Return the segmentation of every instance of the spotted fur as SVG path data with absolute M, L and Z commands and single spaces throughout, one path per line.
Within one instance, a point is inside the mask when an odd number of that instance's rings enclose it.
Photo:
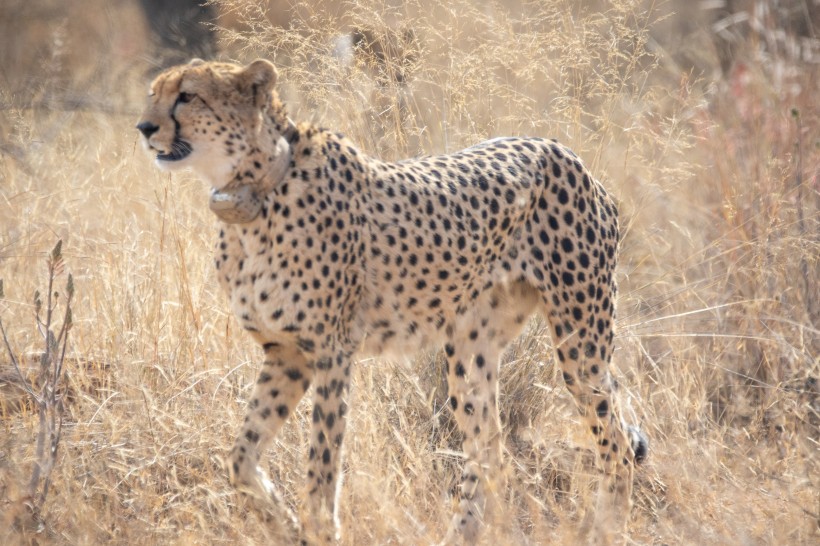
M 307 124 L 293 125 L 274 90 L 276 71 L 264 60 L 246 66 L 196 61 L 161 74 L 154 82 L 148 107 L 139 127 L 162 167 L 190 166 L 214 186 L 213 208 L 221 220 L 215 260 L 218 278 L 242 327 L 263 347 L 264 361 L 248 405 L 248 414 L 228 459 L 230 482 L 253 497 L 270 499 L 276 492 L 258 465 L 261 450 L 269 445 L 305 393 L 313 386 L 312 428 L 307 473 L 308 514 L 303 533 L 322 542 L 333 538 L 341 470 L 340 464 L 352 364 L 364 355 L 410 356 L 421 347 L 442 347 L 446 357 L 450 408 L 463 434 L 464 467 L 458 508 L 449 536 L 474 542 L 493 503 L 486 484 L 493 479 L 501 460 L 501 433 L 497 407 L 499 362 L 502 352 L 535 312 L 547 318 L 562 376 L 595 440 L 604 477 L 601 498 L 628 513 L 634 463 L 646 457 L 646 441 L 635 428 L 623 426 L 614 413 L 610 374 L 616 289 L 615 272 L 619 234 L 616 205 L 573 152 L 555 141 L 538 138 L 497 138 L 452 154 L 389 163 L 364 155 L 345 136 Z

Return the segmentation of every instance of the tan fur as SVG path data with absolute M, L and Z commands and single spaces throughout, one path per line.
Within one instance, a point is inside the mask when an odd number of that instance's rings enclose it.
M 446 355 L 451 408 L 464 435 L 465 462 L 460 504 L 447 540 L 475 541 L 495 502 L 487 484 L 495 479 L 501 456 L 501 433 L 497 408 L 499 358 L 535 311 L 547 318 L 567 386 L 595 438 L 604 475 L 600 508 L 628 515 L 633 463 L 646 455 L 646 442 L 635 429 L 624 427 L 614 413 L 609 367 L 612 351 L 618 225 L 615 204 L 571 151 L 555 142 L 537 138 L 499 138 L 450 155 L 387 163 L 366 156 L 340 135 L 306 124 L 294 126 L 287 118 L 273 88 L 277 73 L 265 60 L 246 67 L 202 62 L 169 70 L 156 79 L 141 128 L 154 150 L 167 151 L 181 138 L 194 150 L 178 163 L 195 169 L 219 191 L 246 191 L 260 197 L 259 213 L 238 223 L 221 223 L 216 256 L 217 275 L 242 326 L 263 346 L 265 357 L 245 423 L 230 454 L 229 479 L 241 490 L 263 500 L 275 497 L 273 487 L 258 467 L 259 457 L 312 384 L 314 408 L 307 478 L 308 513 L 301 529 L 306 540 L 325 542 L 333 540 L 351 364 L 364 355 L 410 355 L 421 347 L 443 347 Z M 290 158 L 286 170 L 275 168 L 285 155 Z

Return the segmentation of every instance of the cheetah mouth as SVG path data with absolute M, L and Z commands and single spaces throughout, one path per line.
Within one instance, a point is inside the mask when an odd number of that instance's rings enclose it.
M 171 146 L 171 151 L 167 153 L 159 153 L 155 156 L 158 161 L 179 161 L 189 156 L 193 150 L 191 144 L 186 141 L 179 139 L 175 139 Z

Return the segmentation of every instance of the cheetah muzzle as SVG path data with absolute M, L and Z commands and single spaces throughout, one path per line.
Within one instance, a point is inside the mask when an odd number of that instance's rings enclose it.
M 505 501 L 501 421 L 497 405 L 499 368 L 505 349 L 536 313 L 545 318 L 564 383 L 576 402 L 602 472 L 595 520 L 610 529 L 613 514 L 624 526 L 630 507 L 634 465 L 647 457 L 649 442 L 641 431 L 620 421 L 610 369 L 614 343 L 617 250 L 619 242 L 618 211 L 612 198 L 572 151 L 553 140 L 538 138 L 499 138 L 447 155 L 387 162 L 365 155 L 343 136 L 308 123 L 293 124 L 275 90 L 277 74 L 272 64 L 260 59 L 246 66 L 197 61 L 162 72 L 152 83 L 147 107 L 138 128 L 163 169 L 192 168 L 211 188 L 210 207 L 220 221 L 215 254 L 216 275 L 242 328 L 260 344 L 264 356 L 240 432 L 226 460 L 228 478 L 238 491 L 271 507 L 282 506 L 275 486 L 259 467 L 259 459 L 307 392 L 312 390 L 313 406 L 302 517 L 296 533 L 307 543 L 332 543 L 337 532 L 342 453 L 353 364 L 366 356 L 407 357 L 429 347 L 444 349 L 448 389 L 447 405 L 463 435 L 464 464 L 459 488 L 458 509 L 449 526 L 448 540 L 476 544 L 484 527 L 498 521 L 497 506 Z
M 158 152 L 155 158 L 159 161 L 180 161 L 188 157 L 192 151 L 191 145 L 186 141 L 179 139 L 175 139 L 172 144 L 170 152 L 166 153 Z

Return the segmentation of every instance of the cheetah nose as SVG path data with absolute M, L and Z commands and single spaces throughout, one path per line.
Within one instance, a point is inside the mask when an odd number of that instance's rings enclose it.
M 151 137 L 160 127 L 148 121 L 143 122 L 139 123 L 136 127 L 144 136 L 147 139 Z

